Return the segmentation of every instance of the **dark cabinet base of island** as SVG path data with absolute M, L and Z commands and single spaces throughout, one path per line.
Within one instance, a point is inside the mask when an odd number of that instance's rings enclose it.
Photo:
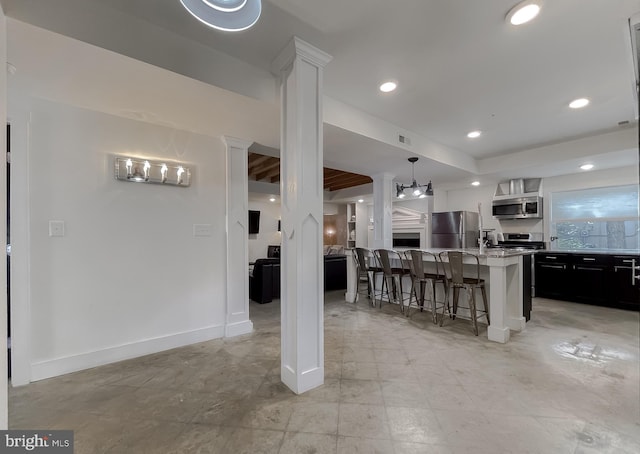
M 535 258 L 536 297 L 542 297 L 640 311 L 640 283 L 632 283 L 632 260 L 635 260 L 636 265 L 640 265 L 640 256 L 605 254 L 538 252 Z

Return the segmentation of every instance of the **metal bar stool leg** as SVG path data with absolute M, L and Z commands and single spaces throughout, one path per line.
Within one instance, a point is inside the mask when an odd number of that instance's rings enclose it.
M 476 301 L 474 287 L 468 285 L 467 290 L 469 294 L 469 304 L 474 333 L 477 337 L 479 333 L 477 320 Z
M 459 298 L 460 288 L 454 285 L 453 290 L 453 299 L 452 303 L 453 309 L 453 314 L 451 318 L 455 320 L 457 314 L 457 310 Z
M 433 323 L 436 324 L 437 322 L 437 312 L 436 291 L 436 281 L 434 280 L 430 280 L 431 285 L 430 286 L 432 298 L 432 315 Z
M 486 289 L 484 285 L 480 287 L 482 295 L 483 301 L 484 306 L 486 314 L 487 324 L 488 325 L 490 324 L 490 320 L 489 309 L 488 301 L 486 293 Z
M 442 315 L 441 317 L 439 326 L 442 327 L 445 316 L 445 308 L 450 314 L 449 296 L 449 292 L 450 288 L 447 284 L 445 287 L 445 301 L 442 308 Z

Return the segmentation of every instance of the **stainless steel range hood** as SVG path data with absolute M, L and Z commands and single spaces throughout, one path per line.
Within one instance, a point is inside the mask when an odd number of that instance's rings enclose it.
M 494 199 L 500 199 L 507 198 L 510 196 L 525 196 L 533 195 L 542 197 L 542 178 L 519 178 L 517 179 L 513 179 L 499 183 L 494 194 Z
M 542 178 L 520 178 L 518 179 L 513 179 L 499 183 L 494 194 L 492 205 L 492 213 L 494 218 L 499 219 L 521 219 L 542 218 L 543 214 L 542 203 Z

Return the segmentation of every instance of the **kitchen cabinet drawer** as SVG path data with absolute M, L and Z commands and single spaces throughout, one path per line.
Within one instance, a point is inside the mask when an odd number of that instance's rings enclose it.
M 590 255 L 582 254 L 574 254 L 571 260 L 574 265 L 582 265 L 605 266 L 611 266 L 613 261 L 612 256 L 604 254 L 594 254 Z
M 567 253 L 549 253 L 546 252 L 542 253 L 536 253 L 536 261 L 545 262 L 565 262 L 570 261 L 571 255 Z

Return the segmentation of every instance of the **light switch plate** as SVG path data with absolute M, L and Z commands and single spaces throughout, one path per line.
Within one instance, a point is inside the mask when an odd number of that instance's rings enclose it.
M 194 224 L 193 227 L 193 236 L 196 237 L 208 237 L 212 236 L 212 225 L 210 224 Z
M 49 236 L 52 237 L 63 237 L 65 234 L 65 225 L 64 221 L 56 220 L 50 220 L 49 223 Z

